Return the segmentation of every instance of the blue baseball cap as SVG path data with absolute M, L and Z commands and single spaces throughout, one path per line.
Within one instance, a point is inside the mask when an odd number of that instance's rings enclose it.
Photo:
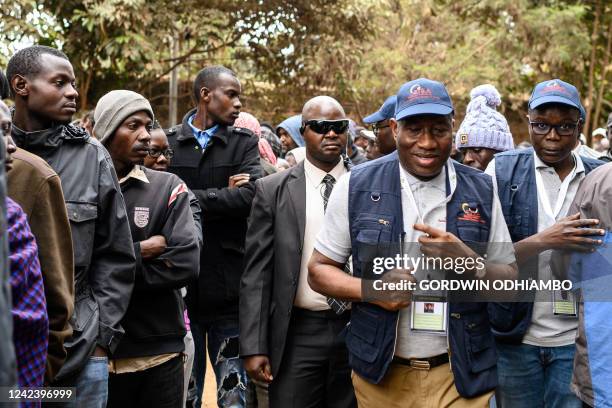
M 559 79 L 547 80 L 536 85 L 529 100 L 529 108 L 534 109 L 546 103 L 558 103 L 574 107 L 580 111 L 581 119 L 586 116 L 584 108 L 581 103 L 580 99 L 580 95 L 576 87 Z
M 397 101 L 395 113 L 395 120 L 400 120 L 410 116 L 427 114 L 448 115 L 454 111 L 451 99 L 445 87 L 442 83 L 424 78 L 411 81 L 402 85 L 397 94 Z
M 370 124 L 375 123 L 393 118 L 395 114 L 396 104 L 396 94 L 387 98 L 377 112 L 374 113 L 364 118 L 363 121 L 366 124 Z

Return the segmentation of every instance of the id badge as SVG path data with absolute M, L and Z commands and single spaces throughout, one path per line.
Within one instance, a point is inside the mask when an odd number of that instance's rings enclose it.
M 553 314 L 558 316 L 577 317 L 577 306 L 575 297 L 573 293 L 569 291 L 559 290 L 553 292 Z
M 447 302 L 445 297 L 435 296 L 413 296 L 411 307 L 411 320 L 410 327 L 411 331 L 418 333 L 424 333 L 442 335 L 447 335 Z

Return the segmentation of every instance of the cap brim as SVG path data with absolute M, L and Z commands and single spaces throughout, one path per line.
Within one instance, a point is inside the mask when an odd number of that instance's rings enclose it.
M 410 106 L 396 113 L 395 118 L 398 121 L 411 116 L 430 114 L 439 115 L 447 115 L 453 112 L 453 108 L 445 105 L 432 103 L 424 103 Z
M 582 112 L 582 108 L 572 101 L 570 99 L 559 96 L 553 95 L 548 96 L 544 96 L 536 99 L 532 101 L 530 101 L 529 106 L 530 109 L 535 109 L 540 106 L 544 104 L 551 103 L 558 103 L 570 106 L 575 108 Z
M 386 119 L 379 111 L 376 112 L 364 118 L 363 121 L 366 124 L 371 124 L 382 121 Z

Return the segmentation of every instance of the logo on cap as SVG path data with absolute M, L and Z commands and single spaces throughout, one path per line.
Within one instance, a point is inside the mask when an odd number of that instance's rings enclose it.
M 568 94 L 567 90 L 563 87 L 555 80 L 550 80 L 545 86 L 542 91 L 547 93 L 552 92 L 559 92 L 563 93 Z
M 468 142 L 468 134 L 466 133 L 462 133 L 460 136 L 460 144 L 467 144 Z
M 422 86 L 419 84 L 414 84 L 409 90 L 410 94 L 408 95 L 406 99 L 410 101 L 412 100 L 419 99 L 427 98 L 430 99 L 440 99 L 438 98 L 433 96 L 433 94 L 431 90 Z

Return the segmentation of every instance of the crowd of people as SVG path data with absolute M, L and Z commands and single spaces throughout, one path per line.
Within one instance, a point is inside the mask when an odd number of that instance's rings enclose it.
M 0 186 L 5 264 L 0 277 L 0 386 L 76 388 L 76 398 L 61 403 L 67 407 L 201 407 L 208 355 L 216 381 L 218 407 L 570 407 L 612 407 L 612 355 L 606 342 L 612 332 L 608 319 L 612 307 L 603 300 L 612 269 L 607 250 L 612 222 L 608 203 L 612 197 L 612 154 L 612 113 L 605 128 L 593 131 L 593 148 L 586 146 L 582 132 L 585 114 L 577 88 L 559 78 L 536 84 L 527 105 L 529 141 L 516 144 L 506 118 L 498 109 L 503 101 L 495 86 L 487 84 L 473 88 L 463 121 L 457 125 L 451 98 L 443 82 L 422 78 L 408 81 L 376 111 L 362 120 L 369 130 L 350 119 L 339 101 L 323 94 L 306 101 L 300 114 L 288 117 L 275 127 L 241 110 L 241 82 L 234 72 L 222 66 L 204 67 L 193 80 L 193 106 L 180 123 L 163 130 L 148 99 L 132 90 L 109 90 L 81 120 L 74 121 L 78 97 L 73 66 L 63 51 L 37 44 L 14 53 L 0 79 L 1 98 L 13 101 L 10 108 L 0 100 L 0 129 L 4 162 Z M 367 270 L 375 250 L 391 245 L 416 256 L 487 259 L 485 266 L 468 267 L 462 277 L 486 281 L 518 279 L 528 271 L 539 281 L 569 275 L 582 291 L 537 294 L 527 301 L 457 301 L 443 292 L 426 298 L 410 291 L 387 297 L 369 296 Z M 415 282 L 445 277 L 445 272 L 392 269 L 383 275 L 385 282 Z M 418 310 L 440 317 L 440 324 L 422 318 Z M 41 401 L 20 401 L 22 407 L 41 407 Z

